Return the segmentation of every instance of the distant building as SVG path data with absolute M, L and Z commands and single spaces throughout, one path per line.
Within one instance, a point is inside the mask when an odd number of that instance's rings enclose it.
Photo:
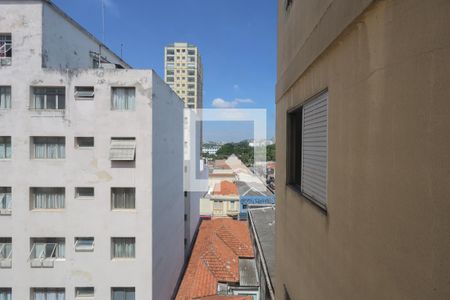
M 217 151 L 221 148 L 221 146 L 215 145 L 204 145 L 202 148 L 202 153 L 210 155 L 216 155 Z
M 275 292 L 274 288 L 275 280 L 275 231 L 275 206 L 267 206 L 258 208 L 253 207 L 249 208 L 248 213 L 250 232 L 252 239 L 254 249 L 260 287 L 260 300 L 275 300 Z
M 249 205 L 260 205 L 275 204 L 275 197 L 273 193 L 264 185 L 260 183 L 250 182 L 237 181 L 236 184 L 238 188 L 240 208 L 239 217 L 240 220 L 247 220 L 247 210 Z
M 367 300 L 390 299 L 402 300 L 421 299 L 433 300 L 450 299 L 450 96 L 450 0 L 397 0 L 375 1 L 330 0 L 324 1 L 296 0 L 278 0 L 278 58 L 276 96 L 277 124 L 277 174 L 276 179 L 277 215 L 277 264 L 276 285 L 277 299 L 326 299 Z
M 135 70 L 51 2 L 43 0 L 21 1 L 0 1 L 0 277 L 0 299 L 74 299 L 75 295 L 92 299 L 171 299 L 183 264 L 183 186 L 183 103 L 153 70 Z
M 191 44 L 185 43 L 175 43 L 166 47 L 165 48 L 165 82 L 168 83 L 181 99 L 183 99 L 187 108 L 203 108 L 203 68 L 199 51 L 197 47 Z
M 219 183 L 215 184 L 214 189 L 204 197 L 200 200 L 200 213 L 201 217 L 230 217 L 237 218 L 239 213 L 239 195 L 237 187 L 235 183 L 228 181 L 224 180 Z
M 197 238 L 194 245 L 193 250 L 176 296 L 176 300 L 210 299 L 237 300 L 248 300 L 252 299 L 259 300 L 259 288 L 258 276 L 251 239 L 247 223 L 226 218 L 218 218 L 220 219 L 203 220 L 200 226 Z

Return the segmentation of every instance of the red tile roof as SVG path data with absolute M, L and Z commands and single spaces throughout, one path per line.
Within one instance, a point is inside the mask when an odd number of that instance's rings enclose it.
M 225 196 L 238 195 L 238 190 L 236 184 L 229 181 L 224 180 L 219 183 L 215 184 L 213 192 L 213 195 L 223 195 Z
M 197 300 L 197 299 L 206 300 L 251 300 L 254 298 L 251 296 L 229 296 L 217 295 L 213 295 L 215 296 L 210 296 L 198 298 L 194 298 Z
M 221 218 L 222 219 L 203 220 L 200 226 L 199 232 L 187 267 L 176 298 L 178 300 L 207 299 L 229 299 L 231 297 L 223 298 L 201 298 L 203 297 L 216 295 L 218 282 L 222 282 L 239 283 L 239 267 L 238 263 L 240 257 L 249 258 L 253 258 L 254 254 L 247 223 L 231 219 Z M 243 300 L 248 298 L 231 298 Z

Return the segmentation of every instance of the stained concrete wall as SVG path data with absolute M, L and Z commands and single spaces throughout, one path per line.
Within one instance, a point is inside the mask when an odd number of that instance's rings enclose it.
M 290 14 L 284 17 L 283 4 L 280 0 L 279 38 L 279 63 L 278 88 L 277 107 L 277 252 L 276 291 L 277 299 L 285 299 L 285 288 L 291 299 L 445 299 L 450 297 L 449 217 L 450 171 L 449 165 L 450 141 L 450 103 L 448 99 L 450 92 L 450 2 L 434 0 L 376 1 L 363 9 L 356 2 L 351 11 L 365 11 L 354 17 L 343 10 L 350 1 L 328 1 L 338 14 L 330 20 L 324 13 L 314 20 L 316 29 L 322 24 L 351 24 L 328 38 L 328 31 L 335 32 L 334 26 L 326 26 L 324 33 L 317 36 L 317 40 L 330 41 L 323 51 L 305 42 L 303 48 L 315 49 L 310 56 L 301 57 L 290 73 L 296 79 L 291 83 L 283 72 L 294 58 L 283 49 L 292 48 L 301 36 L 301 27 L 296 25 L 307 20 L 285 20 L 312 10 L 312 1 L 293 1 Z M 327 88 L 329 93 L 328 164 L 328 204 L 326 213 L 288 186 L 286 178 L 286 115 L 288 110 L 301 104 L 312 96 Z
M 0 85 L 12 86 L 11 109 L 0 110 L 0 136 L 12 136 L 12 159 L 0 160 L 0 186 L 12 187 L 12 216 L 0 216 L 0 237 L 12 237 L 12 269 L 0 269 L 0 286 L 13 288 L 13 299 L 29 299 L 30 287 L 60 287 L 66 290 L 66 300 L 74 299 L 74 287 L 94 286 L 96 299 L 110 299 L 111 287 L 136 287 L 136 299 L 169 299 L 176 284 L 183 261 L 183 154 L 182 103 L 152 70 L 58 69 L 42 68 L 42 1 L 4 1 L 0 1 L 0 32 L 11 32 L 13 39 L 13 57 L 11 66 L 0 67 Z M 66 244 L 65 259 L 56 261 L 53 269 L 31 268 L 29 260 L 31 237 L 64 237 Z M 32 86 L 53 86 L 66 87 L 66 109 L 62 111 L 38 111 L 30 109 Z M 30 136 L 64 136 L 66 140 L 65 160 L 42 160 L 30 159 Z M 30 211 L 30 187 L 66 187 L 65 210 Z M 136 137 L 136 165 L 112 165 L 109 156 L 111 137 Z M 111 89 L 118 86 L 136 87 L 136 109 L 132 111 L 111 111 Z M 136 187 L 136 211 L 111 211 L 111 187 Z M 111 260 L 111 237 L 136 237 L 136 259 Z M 74 252 L 74 237 L 95 237 L 95 248 L 93 252 Z M 95 96 L 93 101 L 81 101 L 74 98 L 74 86 L 94 86 Z M 90 136 L 95 138 L 95 148 L 86 150 L 74 147 L 76 136 Z M 91 200 L 75 199 L 75 187 L 95 187 L 95 198 Z M 70 62 L 68 66 L 85 67 L 82 62 L 72 61 L 73 57 L 60 54 L 54 64 L 66 59 Z
M 0 237 L 12 237 L 13 259 L 12 268 L 0 270 L 0 281 L 4 287 L 12 287 L 15 299 L 29 299 L 30 287 L 66 287 L 66 299 L 74 299 L 73 289 L 77 286 L 94 286 L 98 298 L 109 299 L 111 286 L 135 286 L 137 298 L 151 298 L 152 232 L 152 189 L 152 112 L 151 107 L 152 73 L 147 71 L 121 70 L 95 70 L 64 72 L 34 69 L 18 70 L 14 67 L 0 70 L 1 84 L 12 85 L 12 109 L 0 112 L 0 136 L 12 136 L 12 159 L 0 161 L 0 186 L 12 186 L 12 217 L 0 217 Z M 55 263 L 55 267 L 51 269 L 32 269 L 28 260 L 31 237 L 64 237 L 66 242 L 66 259 Z M 66 111 L 60 112 L 29 110 L 30 86 L 66 86 Z M 44 211 L 30 211 L 29 204 L 29 187 L 66 187 L 66 205 L 64 210 Z M 66 158 L 59 160 L 40 160 L 30 159 L 30 136 L 64 136 L 66 140 Z M 135 168 L 113 168 L 109 159 L 110 137 L 136 137 L 136 164 Z M 136 86 L 136 110 L 123 112 L 110 110 L 111 86 Z M 110 187 L 136 187 L 136 211 L 111 211 L 110 196 Z M 111 260 L 111 237 L 136 237 L 136 258 L 129 260 Z M 91 236 L 95 238 L 95 252 L 82 253 L 74 251 L 74 237 Z M 95 99 L 91 101 L 78 101 L 73 98 L 74 86 L 95 85 Z M 95 140 L 95 148 L 87 150 L 77 149 L 74 144 L 75 136 L 92 136 Z M 75 187 L 95 187 L 95 198 L 91 200 L 74 199 Z
M 58 8 L 50 3 L 44 1 L 42 12 L 43 28 L 43 43 L 42 50 L 43 54 L 42 63 L 43 67 L 50 68 L 93 68 L 93 56 L 92 52 L 99 53 L 105 58 L 112 63 L 121 65 L 126 68 L 129 66 L 115 54 L 103 45 L 94 37 Z
M 153 262 L 152 266 L 153 280 L 153 299 L 170 299 L 175 289 L 184 261 L 184 210 L 183 175 L 183 113 L 184 103 L 159 77 L 153 76 L 153 99 L 152 103 L 153 115 L 153 123 L 152 127 L 153 141 L 152 156 L 154 157 L 153 164 L 153 197 L 152 228 Z

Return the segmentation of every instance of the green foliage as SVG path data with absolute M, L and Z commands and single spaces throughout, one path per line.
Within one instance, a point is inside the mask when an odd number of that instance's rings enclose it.
M 248 141 L 242 141 L 238 143 L 229 143 L 225 144 L 217 151 L 216 155 L 216 159 L 227 159 L 230 155 L 234 154 L 247 166 L 253 165 L 254 161 L 254 148 L 250 147 Z M 270 145 L 266 147 L 267 161 L 275 161 L 275 145 Z
M 275 157 L 276 151 L 275 143 L 267 146 L 266 151 L 267 161 L 275 161 L 276 159 L 276 155 Z

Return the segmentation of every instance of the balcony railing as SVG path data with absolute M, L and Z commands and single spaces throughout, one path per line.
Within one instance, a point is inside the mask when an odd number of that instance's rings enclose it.
M 55 260 L 57 259 L 56 254 L 57 247 L 59 246 L 58 243 L 52 243 L 38 244 L 43 249 L 37 253 L 35 252 L 39 250 L 37 250 L 36 243 L 34 243 L 30 252 L 29 257 L 30 264 L 32 268 L 53 268 Z
M 7 243 L 2 243 L 4 244 L 0 244 L 0 268 L 11 268 L 12 266 L 12 251 L 11 244 Z

